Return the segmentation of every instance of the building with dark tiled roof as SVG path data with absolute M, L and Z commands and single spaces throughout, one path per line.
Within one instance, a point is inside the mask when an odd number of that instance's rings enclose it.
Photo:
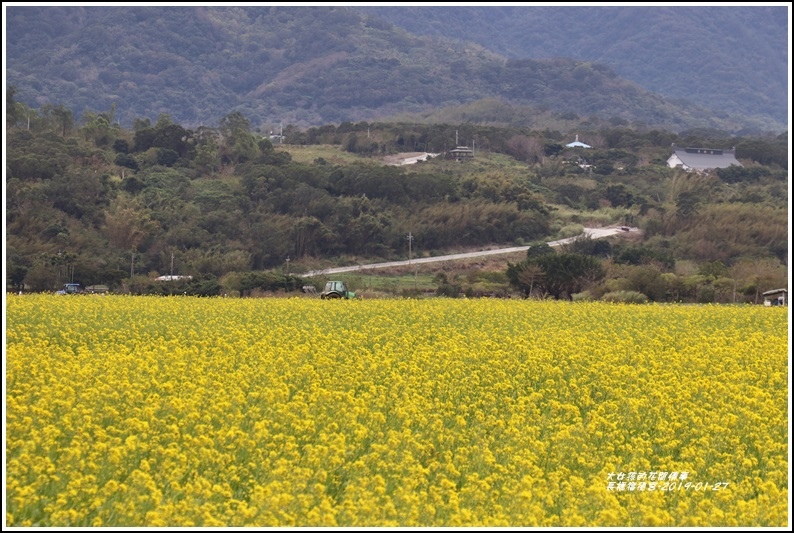
M 742 166 L 735 157 L 735 148 L 727 149 L 697 148 L 679 148 L 672 144 L 673 154 L 668 158 L 667 163 L 670 168 L 680 167 L 686 170 L 702 171 L 720 168 L 726 168 L 732 165 Z
M 458 161 L 470 159 L 474 158 L 474 154 L 473 150 L 465 146 L 458 146 L 454 149 L 449 151 L 450 158 L 454 159 Z

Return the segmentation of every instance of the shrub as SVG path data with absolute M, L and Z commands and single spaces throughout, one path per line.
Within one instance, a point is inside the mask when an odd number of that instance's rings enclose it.
M 635 304 L 647 303 L 648 297 L 640 292 L 622 290 L 606 293 L 600 300 L 615 303 L 637 303 Z
M 583 301 L 593 301 L 594 297 L 590 291 L 582 291 L 584 292 L 577 293 L 572 295 L 572 301 L 576 302 Z

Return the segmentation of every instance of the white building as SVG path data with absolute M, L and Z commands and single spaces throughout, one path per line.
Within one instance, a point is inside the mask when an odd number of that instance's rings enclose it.
M 787 289 L 774 289 L 763 293 L 765 306 L 770 306 L 787 305 Z
M 565 145 L 568 148 L 574 148 L 578 147 L 585 148 L 592 148 L 591 146 L 584 143 L 580 142 L 578 138 L 578 133 L 575 137 L 575 141 Z
M 182 275 L 165 275 L 155 278 L 156 281 L 170 281 L 187 280 L 191 280 L 193 276 L 186 275 L 188 276 Z
M 735 147 L 729 150 L 705 148 L 678 148 L 673 144 L 673 154 L 668 158 L 667 163 L 670 168 L 680 167 L 687 171 L 691 170 L 702 171 L 719 168 L 726 168 L 732 165 L 742 166 L 735 157 Z

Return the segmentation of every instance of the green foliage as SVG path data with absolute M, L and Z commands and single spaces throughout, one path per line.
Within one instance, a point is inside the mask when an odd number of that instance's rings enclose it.
M 700 261 L 720 261 L 730 264 L 743 256 L 750 257 L 775 257 L 784 262 L 788 255 L 788 210 L 783 206 L 772 206 L 764 204 L 742 203 L 719 203 L 705 205 L 678 230 L 672 240 L 680 249 L 677 254 L 682 258 Z
M 562 252 L 564 253 L 546 253 L 534 256 L 517 265 L 509 264 L 506 273 L 511 284 L 522 290 L 528 297 L 536 287 L 541 292 L 546 293 L 557 299 L 564 297 L 572 300 L 573 294 L 581 292 L 589 286 L 594 284 L 602 279 L 606 273 L 599 260 L 584 254 Z
M 604 192 L 605 199 L 609 201 L 612 206 L 617 207 L 630 207 L 634 204 L 633 196 L 627 189 L 626 185 L 620 184 L 608 185 Z
M 612 245 L 608 240 L 602 239 L 594 239 L 588 235 L 583 235 L 561 246 L 563 250 L 569 253 L 575 253 L 592 256 L 606 257 L 612 254 Z M 529 257 L 529 249 L 528 256 Z
M 419 35 L 457 37 L 462 36 L 507 57 L 535 58 L 546 57 L 575 57 L 583 62 L 568 74 L 572 81 L 585 81 L 597 74 L 615 76 L 607 67 L 585 63 L 589 61 L 606 62 L 624 77 L 672 98 L 683 98 L 711 108 L 718 101 L 719 109 L 728 113 L 750 114 L 767 117 L 767 124 L 775 121 L 782 132 L 788 120 L 787 40 L 786 7 L 781 5 L 769 10 L 747 5 L 705 9 L 701 7 L 635 6 L 612 8 L 601 6 L 552 6 L 528 10 L 523 6 L 502 7 L 460 6 L 445 8 L 429 8 L 422 6 L 403 6 L 399 9 L 383 6 L 359 8 L 366 12 Z M 616 125 L 628 117 L 616 108 L 614 115 Z M 570 108 L 556 107 L 557 111 L 571 112 Z M 748 27 L 755 28 L 754 32 L 745 32 Z
M 621 303 L 640 304 L 647 303 L 648 299 L 646 295 L 636 291 L 628 291 L 625 290 L 621 291 L 616 291 L 607 293 L 602 296 L 600 300 L 614 303 Z
M 529 245 L 527 252 L 527 259 L 529 260 L 545 255 L 555 253 L 555 250 L 545 242 L 537 243 L 537 242 Z
M 64 102 L 71 109 L 107 109 L 118 103 L 118 119 L 128 124 L 152 110 L 168 109 L 176 121 L 192 125 L 217 121 L 231 113 L 242 113 L 258 125 L 276 118 L 304 126 L 360 120 L 397 113 L 426 113 L 431 109 L 482 101 L 467 111 L 451 108 L 444 121 L 461 123 L 491 120 L 503 124 L 535 125 L 548 120 L 555 127 L 581 125 L 597 114 L 604 125 L 646 124 L 679 130 L 698 127 L 786 129 L 786 78 L 779 73 L 784 71 L 786 39 L 775 19 L 751 10 L 739 18 L 732 9 L 702 10 L 693 15 L 670 17 L 660 8 L 647 8 L 657 16 L 630 9 L 612 15 L 609 9 L 593 8 L 584 17 L 572 14 L 588 8 L 531 10 L 521 10 L 504 19 L 501 14 L 514 9 L 484 10 L 461 28 L 444 8 L 429 11 L 404 5 L 390 13 L 420 10 L 412 24 L 434 19 L 436 34 L 452 28 L 483 45 L 416 36 L 374 21 L 355 8 L 330 6 L 300 7 L 160 7 L 101 6 L 84 12 L 78 7 L 14 7 L 8 10 L 7 78 L 18 90 L 11 100 Z M 101 147 L 113 141 L 114 116 L 105 123 L 91 119 L 84 126 L 85 134 Z M 228 145 L 230 161 L 250 158 L 248 143 L 239 137 Z M 357 153 L 374 153 L 382 148 L 356 134 L 349 141 Z M 708 108 L 719 102 L 719 110 L 710 112 L 688 102 L 667 100 L 640 87 L 678 98 L 695 99 Z M 18 122 L 27 113 L 13 105 L 8 120 Z M 499 17 L 496 27 L 480 23 L 482 18 Z M 741 34 L 742 42 L 730 47 L 714 45 L 735 40 Z M 756 35 L 740 31 L 745 27 L 762 28 Z M 518 48 L 504 49 L 507 35 Z M 498 101 L 511 105 L 494 113 Z M 591 61 L 608 61 L 614 69 Z M 630 83 L 615 73 L 634 78 Z M 699 41 L 694 48 L 683 43 Z
M 614 246 L 613 253 L 614 262 L 618 264 L 636 265 L 657 264 L 667 269 L 672 269 L 676 260 L 666 251 L 644 245 L 632 245 L 628 246 Z
M 237 284 L 233 286 L 233 290 L 238 290 L 243 295 L 250 294 L 253 290 L 270 291 L 285 291 L 290 292 L 300 290 L 302 286 L 306 284 L 300 277 L 288 275 L 279 274 L 272 272 L 250 272 L 242 275 Z
M 788 170 L 789 151 L 788 150 L 788 133 L 783 133 L 772 139 L 765 138 L 757 139 L 743 139 L 736 143 L 736 157 L 743 159 L 750 159 L 762 165 L 775 165 Z
M 446 275 L 441 273 L 435 277 L 434 281 L 438 286 L 435 292 L 437 296 L 452 298 L 458 298 L 462 292 L 462 288 L 460 284 L 450 281 Z
M 15 85 L 9 85 L 6 90 L 6 127 L 12 127 L 18 123 L 22 118 L 24 114 L 23 104 L 15 101 L 15 96 L 18 91 Z
M 206 297 L 219 296 L 221 292 L 221 285 L 218 279 L 210 275 L 205 275 L 190 279 L 182 279 L 167 281 L 159 281 L 150 279 L 144 276 L 135 276 L 129 279 L 125 285 L 126 293 L 137 295 L 180 296 L 199 296 Z
M 726 168 L 715 169 L 717 176 L 724 182 L 730 184 L 744 182 L 757 182 L 761 177 L 770 175 L 768 168 L 758 167 L 751 167 L 749 168 L 736 165 L 732 165 Z
M 701 263 L 698 269 L 698 274 L 704 276 L 708 276 L 716 279 L 727 274 L 728 270 L 727 266 L 720 261 L 712 261 L 708 262 Z
M 529 166 L 505 154 L 514 139 L 537 139 L 541 147 L 562 139 L 560 132 L 521 130 L 488 126 L 349 122 L 317 128 L 306 134 L 287 127 L 289 135 L 327 143 L 336 137 L 338 145 L 288 147 L 296 157 L 250 130 L 249 120 L 240 113 L 229 115 L 220 128 L 184 129 L 163 112 L 153 126 L 150 119 L 137 120 L 134 131 L 110 127 L 111 141 L 96 142 L 114 111 L 88 114 L 91 126 L 64 130 L 53 118 L 53 110 L 32 113 L 37 119 L 8 127 L 6 194 L 9 286 L 53 290 L 65 279 L 67 266 L 40 260 L 62 251 L 75 257 L 67 267 L 77 282 L 161 294 L 164 289 L 130 274 L 170 272 L 175 258 L 177 273 L 194 275 L 195 285 L 180 290 L 196 294 L 243 293 L 268 290 L 265 283 L 246 290 L 228 276 L 283 266 L 287 258 L 297 261 L 365 262 L 371 258 L 407 259 L 406 235 L 412 232 L 414 257 L 459 248 L 532 242 L 524 262 L 499 274 L 502 280 L 475 278 L 450 282 L 468 295 L 504 294 L 506 281 L 529 296 L 570 297 L 587 289 L 594 298 L 614 290 L 637 290 L 656 301 L 677 299 L 727 301 L 726 286 L 745 299 L 756 299 L 777 277 L 730 270 L 743 259 L 785 261 L 788 252 L 787 237 L 785 171 L 775 166 L 749 165 L 751 178 L 728 184 L 716 174 L 700 176 L 673 172 L 652 162 L 669 152 L 668 138 L 658 131 L 602 130 L 619 148 L 601 150 L 601 156 L 627 162 L 628 146 L 640 146 L 644 153 L 633 168 L 605 177 L 571 171 L 564 152 Z M 372 139 L 384 152 L 438 145 L 457 134 L 486 145 L 474 160 L 463 164 L 439 158 L 417 165 L 391 168 L 376 158 L 342 151 L 350 135 Z M 600 240 L 576 240 L 559 254 L 541 241 L 580 234 L 584 226 L 619 223 L 653 229 L 651 238 L 631 246 Z M 666 279 L 678 259 L 694 259 L 698 264 L 719 261 L 730 271 L 711 271 Z M 611 255 L 610 281 L 588 260 Z M 576 187 L 573 207 L 554 205 L 567 186 Z M 219 287 L 211 278 L 226 280 Z
M 680 193 L 676 199 L 676 204 L 677 214 L 682 218 L 687 218 L 696 214 L 702 199 L 699 193 L 695 191 L 685 191 Z

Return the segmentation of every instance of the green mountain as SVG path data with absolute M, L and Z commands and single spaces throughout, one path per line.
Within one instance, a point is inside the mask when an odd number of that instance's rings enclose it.
M 164 112 L 186 127 L 215 123 L 233 111 L 239 111 L 258 128 L 272 128 L 280 122 L 302 126 L 380 119 L 400 113 L 419 113 L 471 103 L 486 98 L 545 112 L 611 119 L 619 124 L 645 125 L 678 131 L 695 128 L 719 128 L 727 131 L 784 129 L 782 123 L 729 111 L 720 104 L 709 110 L 681 100 L 669 100 L 617 75 L 612 68 L 597 62 L 558 58 L 544 59 L 506 58 L 479 45 L 442 37 L 418 36 L 350 7 L 115 7 L 7 6 L 6 83 L 17 87 L 16 98 L 29 105 L 62 104 L 79 116 L 88 111 L 102 112 L 113 108 L 116 119 L 127 125 L 140 118 L 155 118 Z
M 539 59 L 555 57 L 568 57 L 607 65 L 622 77 L 636 82 L 647 89 L 672 98 L 683 98 L 706 107 L 744 116 L 753 115 L 779 127 L 788 124 L 789 110 L 788 66 L 790 6 L 735 6 L 622 6 L 618 7 L 568 6 L 438 6 L 362 7 L 359 11 L 376 16 L 418 35 L 453 37 L 462 36 L 506 57 Z

